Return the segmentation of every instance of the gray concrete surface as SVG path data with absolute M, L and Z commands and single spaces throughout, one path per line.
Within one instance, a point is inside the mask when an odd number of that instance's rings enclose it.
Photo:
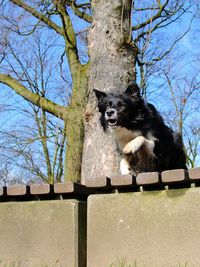
M 7 267 L 12 266 L 11 263 L 15 263 L 15 266 L 32 267 L 85 267 L 86 229 L 86 204 L 75 200 L 52 200 L 48 201 L 13 202 L 0 203 L 0 266 Z
M 133 264 L 130 266 L 145 267 L 181 267 L 200 266 L 200 188 L 191 188 L 189 189 L 183 189 L 163 191 L 128 193 L 101 195 L 93 195 L 89 197 L 88 204 L 88 244 L 87 267 L 110 267 L 112 263 L 117 262 L 117 258 L 120 260 L 125 259 L 127 264 Z M 121 267 L 116 264 L 111 267 Z

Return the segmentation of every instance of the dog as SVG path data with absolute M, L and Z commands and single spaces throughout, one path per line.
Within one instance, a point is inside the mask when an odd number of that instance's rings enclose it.
M 152 172 L 154 171 L 161 172 L 165 170 L 176 169 L 187 169 L 186 164 L 186 156 L 184 151 L 184 147 L 182 139 L 179 133 L 175 132 L 166 125 L 162 117 L 153 105 L 145 102 L 140 93 L 140 89 L 134 80 L 128 86 L 124 92 L 119 94 L 102 92 L 94 89 L 98 102 L 98 107 L 100 114 L 101 112 L 100 122 L 105 132 L 110 131 L 114 137 L 117 145 L 117 147 L 122 156 L 120 163 L 120 171 L 122 175 L 131 174 L 136 175 L 141 172 Z

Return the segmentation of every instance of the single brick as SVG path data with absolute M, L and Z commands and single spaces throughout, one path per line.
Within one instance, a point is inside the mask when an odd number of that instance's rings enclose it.
M 58 183 L 54 184 L 54 193 L 59 194 L 69 194 L 71 193 L 81 195 L 88 195 L 95 192 L 92 189 L 88 188 L 85 186 L 81 184 L 70 182 L 66 182 L 64 183 Z
M 101 188 L 105 188 L 109 186 L 110 181 L 107 177 L 103 176 L 97 176 L 99 177 L 94 177 L 87 179 L 86 178 L 85 185 L 88 187 Z
M 30 185 L 30 193 L 33 195 L 39 195 L 48 194 L 50 193 L 50 189 L 51 189 L 49 184 L 34 184 Z
M 23 196 L 27 194 L 27 186 L 25 185 L 11 185 L 7 187 L 6 190 L 8 196 Z
M 68 182 L 64 183 L 58 183 L 54 184 L 54 193 L 70 193 L 74 192 L 74 184 L 71 182 Z
M 113 186 L 128 186 L 135 185 L 135 179 L 132 175 L 128 174 L 126 175 L 121 175 L 111 176 L 110 178 L 112 187 Z
M 136 181 L 137 185 L 158 185 L 160 182 L 160 173 L 156 172 L 147 172 L 145 173 L 139 173 L 136 178 Z
M 162 173 L 162 177 L 161 175 L 162 182 L 167 183 L 173 183 L 180 182 L 184 182 L 188 180 L 188 172 L 186 170 L 182 169 L 177 169 L 175 170 L 171 170 L 163 171 Z
M 196 168 L 192 168 L 188 170 L 189 174 L 189 178 L 193 180 L 200 180 L 200 167 Z

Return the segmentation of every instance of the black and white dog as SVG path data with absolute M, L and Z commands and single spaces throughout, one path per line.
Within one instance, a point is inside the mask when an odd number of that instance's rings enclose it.
M 146 103 L 144 101 L 140 94 L 140 90 L 135 82 L 131 82 L 128 86 L 124 93 L 118 94 L 101 92 L 97 90 L 94 90 L 98 100 L 98 107 L 101 114 L 100 122 L 105 131 L 109 129 L 112 133 L 116 141 L 117 146 L 123 157 L 120 163 L 120 168 L 121 174 L 127 174 L 131 173 L 136 175 L 140 172 L 156 171 L 160 172 L 164 170 L 177 169 L 186 169 L 186 156 L 184 152 L 183 143 L 179 133 L 175 132 L 165 125 L 162 117 L 161 116 L 152 104 Z

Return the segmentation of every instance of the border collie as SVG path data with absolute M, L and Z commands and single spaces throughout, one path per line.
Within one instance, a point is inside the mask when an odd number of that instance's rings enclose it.
M 131 82 L 128 86 L 124 93 L 119 94 L 109 93 L 105 93 L 94 89 L 94 91 L 98 100 L 98 107 L 101 114 L 100 121 L 104 131 L 110 130 L 116 141 L 118 149 L 123 156 L 120 163 L 120 168 L 121 174 L 132 174 L 136 175 L 140 172 L 149 172 L 156 171 L 160 172 L 165 170 L 176 169 L 187 169 L 186 164 L 186 156 L 184 150 L 182 139 L 179 133 L 175 132 L 167 126 L 164 123 L 163 119 L 153 105 L 149 103 L 145 103 L 140 94 L 140 90 L 138 86 L 135 82 Z

